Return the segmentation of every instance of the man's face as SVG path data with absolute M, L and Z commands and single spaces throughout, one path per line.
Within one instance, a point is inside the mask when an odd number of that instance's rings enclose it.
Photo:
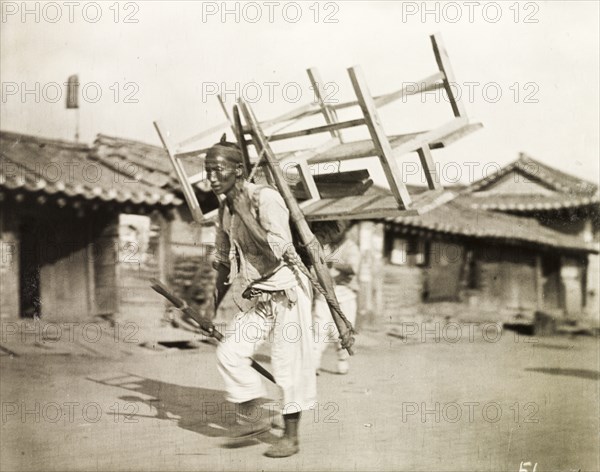
M 239 166 L 226 159 L 221 156 L 216 156 L 206 160 L 205 168 L 207 173 L 207 177 L 211 185 L 212 190 L 217 194 L 226 194 L 235 186 L 237 173 L 237 169 Z

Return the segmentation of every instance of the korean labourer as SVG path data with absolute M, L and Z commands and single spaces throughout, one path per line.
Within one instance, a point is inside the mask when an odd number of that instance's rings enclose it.
M 238 437 L 261 434 L 270 430 L 269 418 L 256 417 L 256 412 L 261 410 L 261 399 L 267 394 L 261 375 L 251 367 L 251 356 L 268 337 L 272 341 L 271 356 L 274 377 L 283 394 L 282 414 L 284 425 L 284 436 L 265 452 L 267 457 L 286 457 L 299 452 L 298 429 L 301 411 L 314 407 L 316 394 L 314 351 L 311 328 L 312 289 L 307 278 L 283 259 L 284 252 L 293 245 L 288 210 L 280 194 L 271 187 L 256 185 L 244 180 L 241 152 L 237 145 L 227 142 L 224 135 L 221 141 L 209 149 L 206 156 L 206 172 L 213 191 L 218 195 L 226 196 L 220 204 L 216 244 L 216 254 L 214 266 L 217 271 L 215 294 L 215 308 L 219 304 L 234 279 L 241 276 L 244 289 L 243 297 L 252 301 L 250 309 L 237 313 L 227 330 L 225 340 L 219 344 L 217 351 L 218 369 L 225 382 L 227 400 L 239 406 Z

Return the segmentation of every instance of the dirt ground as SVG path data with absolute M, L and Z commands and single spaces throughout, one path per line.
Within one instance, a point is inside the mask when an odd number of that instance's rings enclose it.
M 413 333 L 414 329 L 392 336 L 380 331 L 361 334 L 349 375 L 335 375 L 335 353 L 330 349 L 324 359 L 324 370 L 318 378 L 318 407 L 302 414 L 300 454 L 284 459 L 268 459 L 262 454 L 278 434 L 277 430 L 245 443 L 232 443 L 226 436 L 234 411 L 224 399 L 223 384 L 216 369 L 214 347 L 207 344 L 188 350 L 171 349 L 157 352 L 143 348 L 117 358 L 101 358 L 95 355 L 6 355 L 0 357 L 2 414 L 0 470 L 13 470 L 253 470 L 539 471 L 600 470 L 599 447 L 599 360 L 598 337 L 564 337 L 532 338 L 499 331 Z M 272 403 L 266 405 L 264 412 L 275 411 L 280 393 L 272 386 Z M 268 367 L 268 356 L 258 356 Z

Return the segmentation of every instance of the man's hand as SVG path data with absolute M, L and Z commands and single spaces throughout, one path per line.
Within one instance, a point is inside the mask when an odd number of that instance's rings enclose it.
M 225 285 L 228 278 L 229 268 L 219 263 L 217 270 L 214 292 L 213 293 L 213 298 L 215 314 L 223 298 L 227 292 L 229 287 Z
M 336 284 L 337 285 L 341 285 L 348 284 L 352 279 L 353 275 L 348 273 L 340 272 L 335 276 L 333 277 Z
M 354 270 L 350 264 L 345 264 L 336 262 L 332 262 L 330 268 L 330 272 L 334 280 L 337 285 L 343 285 L 348 283 L 351 281 L 355 274 Z

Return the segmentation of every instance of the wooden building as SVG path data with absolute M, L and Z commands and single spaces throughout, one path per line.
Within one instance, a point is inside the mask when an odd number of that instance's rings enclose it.
M 482 209 L 537 219 L 539 223 L 560 233 L 575 236 L 595 249 L 596 253 L 589 253 L 587 271 L 579 271 L 573 268 L 573 264 L 566 258 L 560 263 L 562 277 L 566 293 L 571 294 L 564 299 L 564 309 L 568 312 L 578 312 L 581 306 L 589 316 L 599 315 L 600 260 L 597 253 L 600 248 L 600 196 L 598 192 L 598 185 L 569 175 L 521 153 L 519 158 L 496 173 L 469 186 L 466 190 L 463 197 L 472 209 Z M 580 284 L 585 287 L 581 292 L 581 301 L 578 296 Z
M 134 162 L 113 160 L 103 147 L 47 139 L 8 132 L 0 132 L 0 315 L 2 320 L 37 317 L 47 321 L 84 321 L 96 316 L 109 316 L 118 320 L 154 318 L 163 314 L 164 306 L 157 304 L 147 281 L 150 276 L 163 277 L 166 264 L 165 236 L 171 210 L 183 202 L 148 172 L 139 172 Z
M 186 203 L 171 208 L 167 213 L 168 217 L 167 223 L 163 229 L 162 237 L 164 252 L 164 269 L 162 273 L 163 280 L 178 294 L 199 308 L 209 309 L 212 297 L 214 278 L 211 262 L 214 255 L 214 227 L 195 224 Z M 120 166 L 133 166 L 136 174 L 162 188 L 169 189 L 183 202 L 183 196 L 174 172 L 163 148 L 132 140 L 107 136 L 99 134 L 94 144 L 96 157 L 107 165 Z M 195 186 L 197 197 L 203 210 L 207 211 L 218 206 L 217 197 L 210 191 L 210 185 L 205 181 L 200 181 Z M 202 163 L 193 159 L 185 159 L 184 166 L 189 175 L 199 174 L 203 168 Z M 147 299 L 160 306 L 164 310 L 164 300 L 154 293 L 150 293 Z
M 458 198 L 423 215 L 403 216 L 369 219 L 362 216 L 352 233 L 361 247 L 362 263 L 359 277 L 362 288 L 360 304 L 364 315 L 380 316 L 402 308 L 410 309 L 437 302 L 451 302 L 459 309 L 470 308 L 491 313 L 498 318 L 508 318 L 518 313 L 529 315 L 538 310 L 579 318 L 593 312 L 594 291 L 590 288 L 598 236 L 597 213 L 590 212 L 584 222 L 574 223 L 573 210 L 565 216 L 564 209 L 577 203 L 597 209 L 597 188 L 523 156 L 494 176 L 465 188 L 448 188 L 459 194 Z M 163 234 L 165 250 L 165 280 L 189 301 L 205 306 L 210 304 L 213 276 L 210 263 L 214 245 L 214 227 L 194 225 L 186 206 L 182 205 L 169 212 L 169 222 Z M 179 188 L 163 149 L 138 142 L 99 135 L 94 146 L 100 159 L 106 162 L 133 162 L 158 185 L 174 189 Z M 391 193 L 374 185 L 366 170 L 343 173 L 344 182 L 340 184 L 338 176 L 316 175 L 315 180 L 322 198 L 334 199 L 349 192 L 371 199 L 389 199 Z M 489 207 L 516 197 L 544 206 L 551 202 L 557 212 L 553 223 L 525 212 L 512 211 L 515 207 Z M 197 184 L 197 194 L 204 212 L 214 208 L 217 203 L 205 182 Z M 190 175 L 200 172 L 201 165 L 187 159 L 185 164 Z M 299 181 L 292 190 L 300 200 L 308 197 Z M 574 199 L 569 192 L 583 192 Z M 409 185 L 412 195 L 420 190 Z M 566 231 L 565 221 L 571 222 Z
M 519 314 L 527 316 L 538 310 L 575 319 L 598 318 L 598 186 L 560 172 L 526 156 L 522 157 L 496 174 L 465 188 L 456 199 L 423 215 L 390 217 L 369 224 L 384 234 L 380 239 L 382 259 L 374 273 L 381 274 L 373 287 L 384 287 L 371 297 L 379 301 L 379 309 L 387 312 L 403 307 L 415 307 L 423 303 L 446 301 L 496 314 L 500 320 Z
M 47 320 L 79 320 L 101 315 L 144 322 L 163 318 L 166 303 L 149 289 L 149 277 L 160 277 L 191 302 L 207 307 L 212 292 L 213 276 L 210 262 L 213 256 L 214 227 L 195 225 L 178 192 L 178 185 L 163 148 L 129 140 L 100 135 L 91 146 L 2 132 L 0 136 L 2 149 L 0 175 L 0 312 L 3 320 L 37 315 Z M 541 310 L 576 318 L 597 313 L 598 293 L 598 187 L 560 172 L 524 156 L 498 173 L 460 190 L 457 198 L 423 215 L 360 218 L 351 233 L 361 247 L 361 311 L 364 316 L 380 316 L 403 310 L 417 310 L 425 304 L 444 302 L 495 314 L 499 319 Z M 375 186 L 364 170 L 345 174 L 359 194 L 372 198 L 390 198 L 390 193 Z M 337 180 L 318 175 L 316 182 L 323 197 L 335 199 L 339 192 Z M 202 181 L 195 186 L 204 211 L 216 207 L 215 197 Z M 201 164 L 186 160 L 190 175 L 201 170 Z M 301 185 L 296 186 L 297 197 L 303 198 Z

